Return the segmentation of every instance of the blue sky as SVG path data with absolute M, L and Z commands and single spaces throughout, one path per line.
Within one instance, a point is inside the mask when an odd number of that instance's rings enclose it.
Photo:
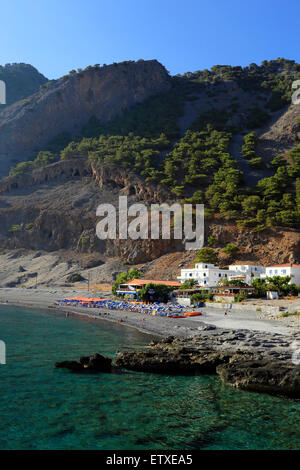
M 150 59 L 156 58 L 173 74 L 208 68 L 216 64 L 247 65 L 252 62 L 260 64 L 262 60 L 283 57 L 300 62 L 299 33 L 300 19 L 300 0 L 245 0 L 108 0 L 1 0 L 0 4 L 1 32 L 0 63 L 21 62 L 31 63 L 50 79 L 60 77 L 72 69 L 89 65 L 117 62 L 125 60 Z

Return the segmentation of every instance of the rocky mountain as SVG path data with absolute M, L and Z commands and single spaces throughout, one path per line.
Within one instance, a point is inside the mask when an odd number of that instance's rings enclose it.
M 23 161 L 37 153 L 41 149 L 50 141 L 62 133 L 68 133 L 73 136 L 80 132 L 91 116 L 98 118 L 100 122 L 107 122 L 128 108 L 157 93 L 167 91 L 170 87 L 168 75 L 163 66 L 156 61 L 140 61 L 117 64 L 101 67 L 92 67 L 79 73 L 72 73 L 56 81 L 50 82 L 39 91 L 26 100 L 20 101 L 2 111 L 0 115 L 0 153 L 1 169 L 8 167 L 7 163 L 13 161 Z
M 120 263 L 140 266 L 148 278 L 162 277 L 174 279 L 182 267 L 194 264 L 195 252 L 186 252 L 183 243 L 177 240 L 100 240 L 95 236 L 96 210 L 99 203 L 113 203 L 117 208 L 119 195 L 127 195 L 129 202 L 144 202 L 148 207 L 151 203 L 181 201 L 206 204 L 205 245 L 212 246 L 222 266 L 236 261 L 267 264 L 300 261 L 300 171 L 299 128 L 300 105 L 291 105 L 292 82 L 299 77 L 300 67 L 296 62 L 280 59 L 246 67 L 215 66 L 211 70 L 170 77 L 164 67 L 156 61 L 127 62 L 102 67 L 94 66 L 78 72 L 72 71 L 69 75 L 49 84 L 28 98 L 28 103 L 17 102 L 0 113 L 0 172 L 7 176 L 0 181 L 0 236 L 3 253 L 16 253 L 16 257 L 39 253 L 44 273 L 48 253 L 55 257 L 55 268 L 61 262 L 64 267 L 57 282 L 65 282 L 69 273 L 95 268 L 95 276 L 108 280 Z M 26 276 L 8 272 L 10 285 L 33 282 L 28 263 Z M 15 266 L 15 257 L 3 255 L 3 259 Z M 46 273 L 42 281 L 48 283 Z M 229 250 L 228 245 L 234 245 L 234 250 Z M 54 270 L 49 278 L 53 282 Z
M 18 101 L 23 100 L 36 92 L 38 92 L 41 86 L 48 82 L 48 79 L 35 68 L 32 65 L 23 63 L 13 63 L 0 66 L 0 80 L 4 81 L 6 85 L 6 105 L 0 105 L 0 112 L 4 110 L 8 106 Z

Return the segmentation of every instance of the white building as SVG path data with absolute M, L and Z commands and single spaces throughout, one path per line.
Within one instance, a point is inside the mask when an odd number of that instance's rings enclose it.
M 279 276 L 283 277 L 285 276 L 289 276 L 291 277 L 291 281 L 289 282 L 296 284 L 296 285 L 300 285 L 300 265 L 292 264 L 282 264 L 280 265 L 276 265 L 270 266 L 266 268 L 266 273 L 264 277 L 268 277 Z
M 225 278 L 229 279 L 229 275 L 233 275 L 237 272 L 226 269 L 222 269 L 212 264 L 204 263 L 196 263 L 195 268 L 181 269 L 181 275 L 176 278 L 182 283 L 188 280 L 195 280 L 198 285 L 205 287 L 213 287 L 217 285 L 220 279 Z
M 235 279 L 239 279 L 243 281 L 249 285 L 251 285 L 253 279 L 257 278 L 264 277 L 264 276 L 266 272 L 266 268 L 262 266 L 252 265 L 236 264 L 234 265 L 230 265 L 229 268 L 230 271 L 235 271 L 235 274 L 230 276 L 229 280 Z
M 254 278 L 258 278 L 265 274 L 265 268 L 261 266 L 245 265 L 230 265 L 228 269 L 218 267 L 212 264 L 202 263 L 196 263 L 194 268 L 184 269 L 181 270 L 181 275 L 176 278 L 182 283 L 188 280 L 194 280 L 199 285 L 205 287 L 214 287 L 218 285 L 219 280 L 224 278 L 229 280 L 238 279 L 250 285 Z

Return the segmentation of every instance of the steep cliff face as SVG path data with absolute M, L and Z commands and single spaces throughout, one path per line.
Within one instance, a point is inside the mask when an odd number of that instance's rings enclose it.
M 33 95 L 25 102 L 18 102 L 6 108 L 0 115 L 0 158 L 2 175 L 7 173 L 11 160 L 23 161 L 28 157 L 33 155 L 53 138 L 65 131 L 73 135 L 78 133 L 91 116 L 95 116 L 102 122 L 106 122 L 118 115 L 124 110 L 136 104 L 157 93 L 167 91 L 170 86 L 168 75 L 166 70 L 157 60 L 149 61 L 128 62 L 101 67 L 94 67 L 79 73 L 72 74 L 51 84 L 39 92 Z
M 143 178 L 135 174 L 127 173 L 124 169 L 105 167 L 83 158 L 78 158 L 54 163 L 43 168 L 36 169 L 32 173 L 2 180 L 0 184 L 0 239 L 2 249 L 16 249 L 54 251 L 63 250 L 71 250 L 80 256 L 85 253 L 92 253 L 98 260 L 118 257 L 130 263 L 137 263 L 153 259 L 177 247 L 179 241 L 159 240 L 101 240 L 97 238 L 95 229 L 97 223 L 96 210 L 99 204 L 106 203 L 114 204 L 118 214 L 119 195 L 128 195 L 128 205 L 140 201 L 149 204 L 169 200 L 170 194 L 159 185 L 146 184 Z

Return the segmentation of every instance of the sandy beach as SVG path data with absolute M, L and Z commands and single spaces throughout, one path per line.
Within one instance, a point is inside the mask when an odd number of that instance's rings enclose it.
M 116 322 L 132 327 L 136 328 L 144 332 L 160 336 L 165 336 L 172 335 L 178 337 L 185 337 L 198 334 L 206 327 L 210 325 L 223 329 L 229 329 L 238 330 L 240 329 L 274 334 L 289 335 L 299 331 L 299 327 L 293 327 L 278 320 L 267 319 L 258 312 L 248 311 L 245 305 L 245 310 L 239 311 L 230 310 L 226 316 L 224 315 L 225 309 L 215 308 L 201 308 L 203 315 L 198 317 L 178 319 L 154 316 L 124 310 L 120 311 L 95 308 L 60 306 L 53 304 L 57 300 L 78 295 L 82 295 L 82 291 L 68 288 L 38 288 L 34 289 L 18 288 L 0 288 L 0 304 L 7 305 L 23 306 L 31 308 L 54 310 L 66 314 L 79 316 L 95 320 L 99 319 Z

